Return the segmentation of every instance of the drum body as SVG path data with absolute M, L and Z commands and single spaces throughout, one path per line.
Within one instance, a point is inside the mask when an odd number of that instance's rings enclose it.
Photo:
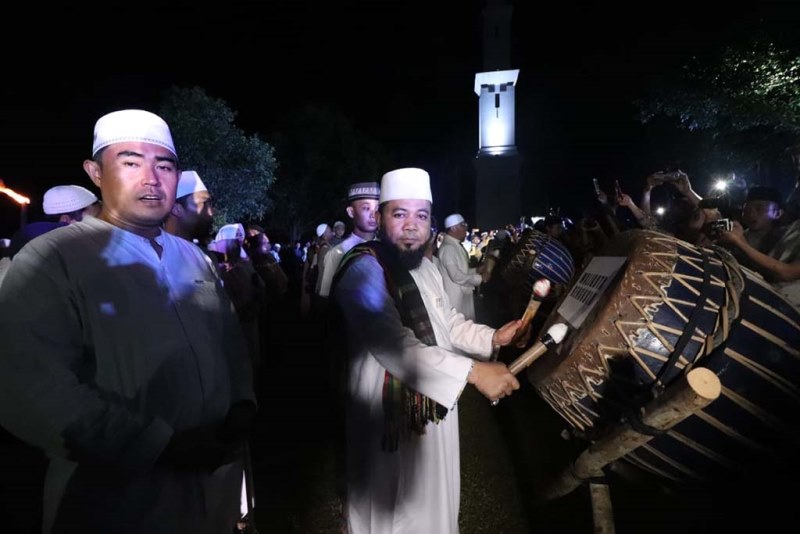
M 800 314 L 756 274 L 741 267 L 722 249 L 702 249 L 664 234 L 637 229 L 618 235 L 601 255 L 629 258 L 578 330 L 570 330 L 565 340 L 528 369 L 528 378 L 539 393 L 578 433 L 593 442 L 622 421 L 635 421 L 640 408 L 694 366 L 706 367 L 716 373 L 722 384 L 722 395 L 704 409 L 625 456 L 625 460 L 660 476 L 676 480 L 711 480 L 760 468 L 776 468 L 788 464 L 796 465 L 796 450 L 800 440 Z M 554 312 L 543 328 L 559 320 Z
M 546 278 L 552 283 L 552 295 L 561 295 L 570 284 L 574 275 L 574 264 L 572 256 L 566 247 L 557 239 L 538 231 L 530 229 L 523 233 L 504 265 L 498 269 L 498 273 L 505 282 L 506 295 L 513 303 L 513 308 L 515 315 L 520 315 L 525 308 L 530 298 L 534 283 L 542 278 Z

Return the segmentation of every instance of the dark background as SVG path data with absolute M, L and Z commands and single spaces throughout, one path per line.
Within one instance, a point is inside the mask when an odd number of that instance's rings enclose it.
M 220 2 L 204 8 L 193 2 L 162 2 L 158 4 L 18 6 L 18 14 L 4 13 L 2 82 L 0 86 L 0 176 L 12 188 L 32 198 L 28 220 L 41 218 L 41 195 L 52 185 L 72 182 L 92 188 L 80 165 L 90 152 L 93 124 L 103 113 L 127 107 L 156 108 L 162 91 L 171 85 L 200 86 L 238 112 L 237 125 L 249 133 L 259 132 L 269 141 L 271 133 L 280 130 L 294 109 L 308 103 L 331 106 L 352 117 L 357 127 L 391 149 L 398 164 L 420 166 L 430 170 L 440 210 L 468 210 L 459 187 L 469 186 L 477 143 L 477 97 L 472 91 L 475 72 L 482 71 L 481 37 L 483 1 L 367 1 L 319 2 L 289 0 L 250 2 Z M 512 26 L 512 67 L 521 69 L 517 87 L 517 144 L 523 156 L 524 209 L 533 215 L 549 206 L 569 207 L 590 199 L 592 176 L 607 184 L 616 177 L 631 191 L 647 173 L 666 167 L 692 167 L 682 159 L 681 136 L 670 137 L 638 124 L 633 100 L 643 95 L 671 69 L 760 30 L 788 42 L 796 41 L 797 2 L 754 2 L 741 5 L 673 2 L 622 7 L 603 2 L 515 2 Z M 20 222 L 18 206 L 0 194 L 0 237 L 8 236 Z M 692 182 L 703 195 L 708 177 L 695 176 Z

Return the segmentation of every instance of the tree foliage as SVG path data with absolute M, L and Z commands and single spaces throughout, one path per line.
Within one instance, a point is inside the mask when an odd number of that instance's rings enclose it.
M 221 224 L 261 219 L 272 207 L 268 193 L 273 183 L 277 164 L 273 147 L 256 134 L 248 135 L 233 124 L 237 115 L 224 100 L 212 97 L 199 87 L 181 88 L 173 86 L 165 94 L 159 109 L 161 116 L 169 123 L 183 170 L 196 170 L 213 196 L 217 223 Z
M 800 56 L 759 35 L 736 45 L 730 45 L 703 57 L 694 57 L 677 72 L 656 81 L 657 86 L 648 97 L 636 101 L 640 122 L 662 130 L 676 128 L 687 130 L 696 149 L 692 156 L 697 169 L 710 174 L 721 170 L 734 171 L 747 175 L 749 181 L 782 187 L 789 179 L 785 148 L 800 136 Z
M 739 46 L 727 46 L 717 57 L 709 61 L 695 57 L 683 67 L 675 84 L 663 84 L 651 98 L 639 102 L 640 120 L 645 124 L 660 115 L 676 118 L 681 126 L 690 130 L 709 130 L 719 135 L 759 128 L 778 133 L 782 132 L 795 133 L 800 132 L 800 56 L 780 48 L 773 42 L 760 38 Z
M 275 207 L 271 215 L 270 227 L 296 241 L 303 232 L 311 231 L 318 223 L 325 222 L 330 224 L 343 213 L 349 184 L 365 181 L 380 181 L 381 174 L 388 169 L 388 155 L 379 143 L 358 130 L 350 118 L 337 111 L 313 106 L 307 106 L 291 115 L 286 129 L 276 134 L 274 140 L 281 163 L 276 182 L 271 192 Z

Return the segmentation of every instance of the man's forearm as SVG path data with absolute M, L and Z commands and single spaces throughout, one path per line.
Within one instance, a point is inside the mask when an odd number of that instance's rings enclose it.
M 771 280 L 781 282 L 788 282 L 800 279 L 800 262 L 786 263 L 763 253 L 742 240 L 736 244 L 744 255 L 754 263 L 758 272 Z

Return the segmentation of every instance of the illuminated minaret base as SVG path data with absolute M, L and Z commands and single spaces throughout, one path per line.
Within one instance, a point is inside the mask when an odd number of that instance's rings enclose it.
M 521 200 L 522 190 L 520 171 L 521 161 L 517 150 L 515 138 L 515 91 L 519 70 L 509 70 L 510 48 L 511 6 L 506 5 L 502 0 L 489 0 L 484 11 L 484 71 L 475 75 L 474 91 L 479 98 L 479 150 L 475 161 L 476 177 L 476 225 L 485 230 L 502 227 L 508 223 L 516 223 L 522 214 Z

